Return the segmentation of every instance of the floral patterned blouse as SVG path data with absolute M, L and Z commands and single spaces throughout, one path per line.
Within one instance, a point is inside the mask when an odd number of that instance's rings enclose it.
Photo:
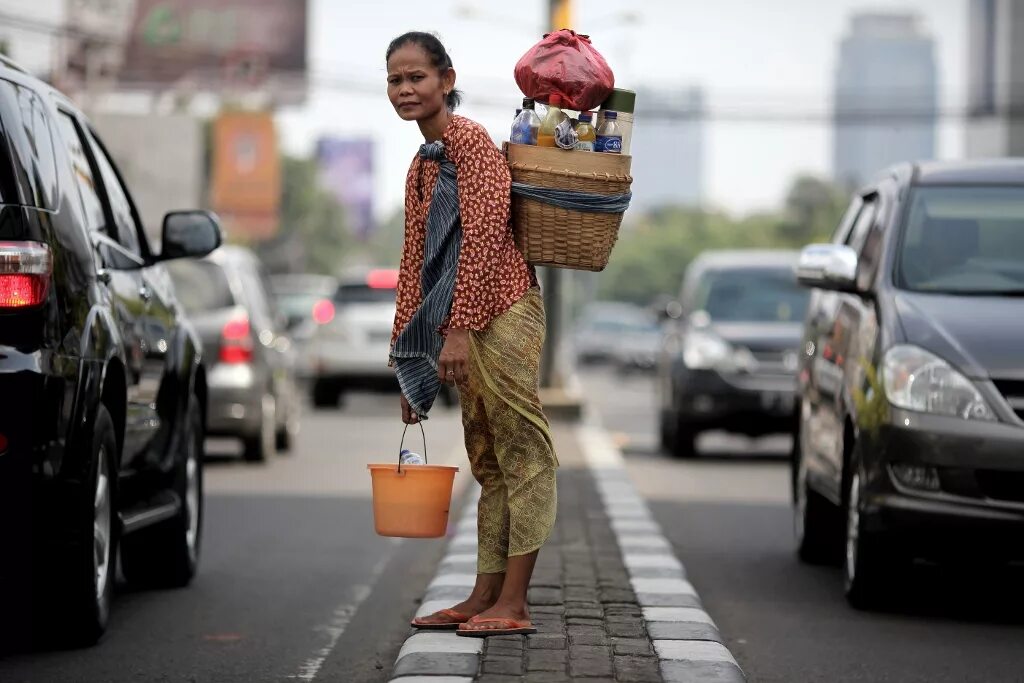
M 456 166 L 461 222 L 463 232 L 452 308 L 448 323 L 441 329 L 465 329 L 479 331 L 487 328 L 492 320 L 508 310 L 537 282 L 534 269 L 528 265 L 514 243 L 510 222 L 511 177 L 505 159 L 481 125 L 461 116 L 453 116 L 442 136 L 448 159 Z M 408 172 L 405 194 L 405 233 L 397 293 L 397 309 L 392 336 L 392 346 L 421 303 L 420 279 L 424 256 L 426 221 L 440 167 L 439 162 L 423 159 L 417 153 Z

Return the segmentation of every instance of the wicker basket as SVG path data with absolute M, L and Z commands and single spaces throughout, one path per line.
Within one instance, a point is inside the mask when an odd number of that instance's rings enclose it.
M 561 208 L 512 194 L 512 217 L 515 242 L 529 264 L 600 272 L 606 267 L 618 234 L 623 213 L 589 213 Z M 616 195 L 628 192 L 632 181 L 629 156 L 508 144 L 505 148 L 513 181 L 535 186 L 572 190 L 595 194 Z

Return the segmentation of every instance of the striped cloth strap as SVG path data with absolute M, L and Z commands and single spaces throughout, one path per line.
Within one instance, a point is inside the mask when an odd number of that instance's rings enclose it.
M 440 162 L 440 172 L 434 189 L 426 224 L 426 238 L 423 267 L 421 275 L 421 303 L 408 324 L 399 334 L 391 352 L 401 390 L 411 407 L 424 420 L 442 386 L 437 374 L 438 360 L 445 341 L 439 330 L 450 315 L 454 293 L 462 235 L 455 165 L 446 157 L 443 142 L 437 141 L 420 146 L 420 157 Z

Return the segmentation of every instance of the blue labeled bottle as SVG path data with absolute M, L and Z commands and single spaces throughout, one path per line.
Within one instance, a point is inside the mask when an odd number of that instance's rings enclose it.
M 617 112 L 611 111 L 607 111 L 604 115 L 604 121 L 596 133 L 595 152 L 622 154 L 622 135 L 617 124 Z
M 537 136 L 541 123 L 540 119 L 536 113 L 534 100 L 529 98 L 524 98 L 522 110 L 513 122 L 510 139 L 513 144 L 533 145 L 537 145 Z

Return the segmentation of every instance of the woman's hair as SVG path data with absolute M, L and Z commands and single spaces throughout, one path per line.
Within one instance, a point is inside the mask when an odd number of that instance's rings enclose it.
M 431 33 L 412 31 L 395 38 L 389 45 L 386 54 L 386 61 L 390 59 L 394 52 L 407 44 L 414 44 L 420 47 L 430 56 L 432 64 L 443 76 L 449 69 L 453 69 L 453 63 L 443 44 L 437 36 Z M 446 106 L 451 111 L 458 107 L 462 102 L 463 92 L 454 88 L 446 97 Z

